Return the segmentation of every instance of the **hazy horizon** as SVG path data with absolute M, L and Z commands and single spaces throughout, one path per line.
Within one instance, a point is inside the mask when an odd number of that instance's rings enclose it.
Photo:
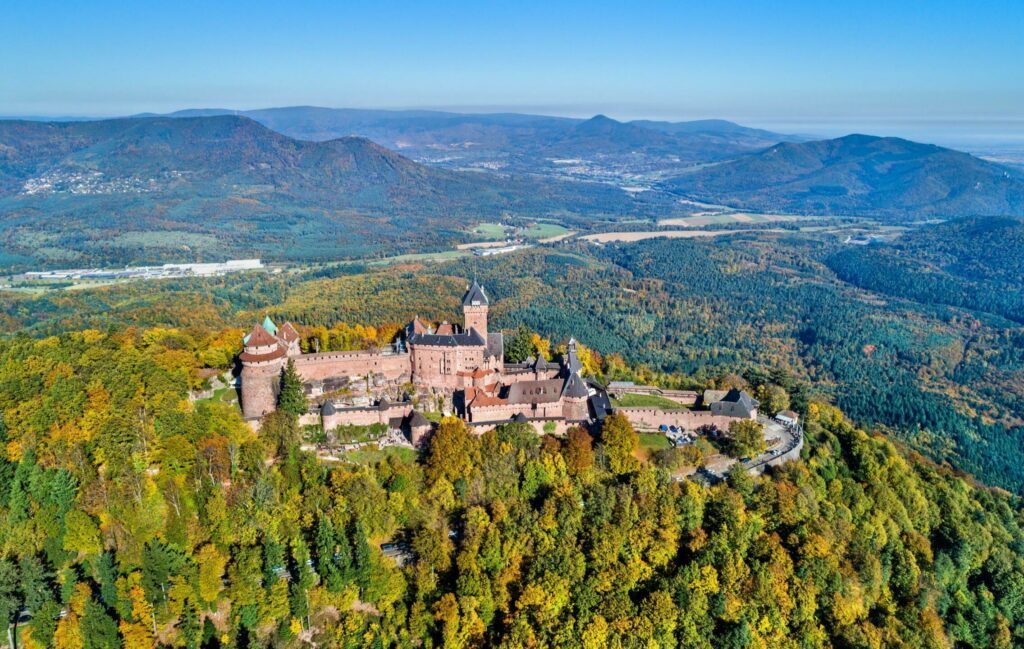
M 1024 56 L 1024 4 L 1005 0 L 976 4 L 943 0 L 927 4 L 871 0 L 854 6 L 798 0 L 776 3 L 633 3 L 629 7 L 604 2 L 520 3 L 510 6 L 458 3 L 363 5 L 313 2 L 291 7 L 268 2 L 180 3 L 164 6 L 101 0 L 87 5 L 11 0 L 0 25 L 0 115 L 61 116 L 109 116 L 204 107 L 245 108 L 296 105 L 363 107 L 427 107 L 492 112 L 496 109 L 582 116 L 604 113 L 617 118 L 687 119 L 722 118 L 752 125 L 816 123 L 870 124 L 888 120 L 1017 122 L 1024 119 L 1024 78 L 1018 67 Z
M 585 119 L 601 114 L 620 121 L 647 120 L 679 122 L 712 119 L 723 119 L 747 126 L 781 133 L 826 138 L 832 138 L 854 133 L 897 137 L 952 147 L 975 148 L 979 150 L 1024 149 L 1024 119 L 984 119 L 980 118 L 936 119 L 899 117 L 871 119 L 849 117 L 776 119 L 699 113 L 683 114 L 668 111 L 647 113 L 609 110 L 610 107 L 593 107 L 590 111 L 583 107 L 531 106 L 316 106 L 301 104 L 241 106 L 229 106 L 222 103 L 205 106 L 186 106 L 163 112 L 151 111 L 105 114 L 37 114 L 15 115 L 0 114 L 0 119 L 19 119 L 65 121 L 122 118 L 148 113 L 167 114 L 188 110 L 229 110 L 241 112 L 270 109 L 304 107 L 392 111 L 432 111 L 477 114 L 514 113 Z

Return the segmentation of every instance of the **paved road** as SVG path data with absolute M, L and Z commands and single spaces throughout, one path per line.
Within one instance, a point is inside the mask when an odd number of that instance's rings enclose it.
M 746 465 L 750 469 L 759 467 L 794 448 L 799 441 L 799 432 L 791 430 L 786 426 L 767 416 L 759 415 L 758 420 L 764 427 L 764 436 L 766 441 L 777 437 L 779 442 L 763 454 L 751 459 Z M 707 473 L 716 478 L 722 478 L 738 460 L 724 455 L 717 455 L 708 462 Z M 778 450 L 778 454 L 772 454 L 774 450 Z

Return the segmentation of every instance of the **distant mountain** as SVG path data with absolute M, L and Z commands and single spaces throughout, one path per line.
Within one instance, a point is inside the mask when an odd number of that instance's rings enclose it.
M 657 178 L 686 169 L 697 163 L 724 160 L 764 148 L 793 137 L 747 128 L 722 120 L 703 120 L 696 122 L 620 122 L 599 114 L 589 120 L 511 113 L 479 114 L 413 110 L 396 111 L 307 107 L 283 107 L 239 112 L 204 109 L 182 111 L 171 116 L 190 116 L 216 114 L 243 114 L 287 136 L 305 140 L 322 141 L 350 135 L 365 137 L 421 162 L 443 167 L 497 170 L 516 173 L 535 173 L 581 179 L 618 180 L 646 176 Z
M 586 224 L 589 220 L 654 214 L 673 209 L 667 197 L 651 191 L 635 197 L 609 185 L 458 172 L 420 164 L 363 138 L 347 137 L 322 142 L 298 141 L 241 116 L 138 118 L 70 123 L 0 122 L 0 266 L 32 260 L 72 263 L 181 259 L 183 250 L 213 258 L 244 253 L 273 257 L 323 258 L 366 253 L 387 245 L 388 251 L 419 251 L 463 235 L 468 225 L 488 219 L 541 217 L 556 213 L 561 220 Z
M 945 148 L 889 137 L 850 135 L 838 139 L 797 143 L 781 143 L 766 150 L 679 176 L 663 183 L 664 188 L 691 198 L 752 210 L 814 214 L 838 214 L 902 218 L 913 217 L 984 215 L 1024 215 L 1024 173 Z

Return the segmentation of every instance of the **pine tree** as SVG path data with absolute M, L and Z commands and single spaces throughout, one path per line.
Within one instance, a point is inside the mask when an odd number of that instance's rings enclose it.
M 297 416 L 305 413 L 307 409 L 307 404 L 303 389 L 302 382 L 295 369 L 293 361 L 290 358 L 282 373 L 281 382 L 281 388 L 279 398 L 279 409 Z
M 372 556 L 372 551 L 370 547 L 362 524 L 356 522 L 352 527 L 352 554 L 355 571 L 355 575 L 361 587 L 365 590 L 369 584 L 373 573 Z
M 504 354 L 506 362 L 522 362 L 532 354 L 534 350 L 532 338 L 533 334 L 525 325 L 520 324 L 514 335 L 506 339 Z

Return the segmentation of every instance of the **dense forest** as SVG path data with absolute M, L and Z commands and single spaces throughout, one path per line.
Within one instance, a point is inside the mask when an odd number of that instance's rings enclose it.
M 1024 226 L 1024 220 L 1007 218 L 972 218 L 952 221 L 912 231 L 889 245 L 876 245 L 846 249 L 829 256 L 826 264 L 844 280 L 861 287 L 886 294 L 931 304 L 947 304 L 996 314 L 1020 323 L 1024 322 Z
M 4 456 L 0 463 L 0 615 L 25 647 L 246 647 L 335 646 L 810 647 L 1011 647 L 1024 642 L 1024 522 L 1017 497 L 979 487 L 850 424 L 836 408 L 815 401 L 808 404 L 806 458 L 760 479 L 737 471 L 716 487 L 671 480 L 666 472 L 635 459 L 635 435 L 620 422 L 592 434 L 576 429 L 565 439 L 541 438 L 510 425 L 476 438 L 456 420 L 444 420 L 420 459 L 391 458 L 374 464 L 323 464 L 299 448 L 296 422 L 287 414 L 270 416 L 257 436 L 226 403 L 188 399 L 204 365 L 221 363 L 237 343 L 236 332 L 203 333 L 164 328 L 125 328 L 109 333 L 88 330 L 39 339 L 22 337 L 0 340 L 0 405 Z M 406 549 L 408 562 L 401 566 L 379 549 L 388 540 Z

